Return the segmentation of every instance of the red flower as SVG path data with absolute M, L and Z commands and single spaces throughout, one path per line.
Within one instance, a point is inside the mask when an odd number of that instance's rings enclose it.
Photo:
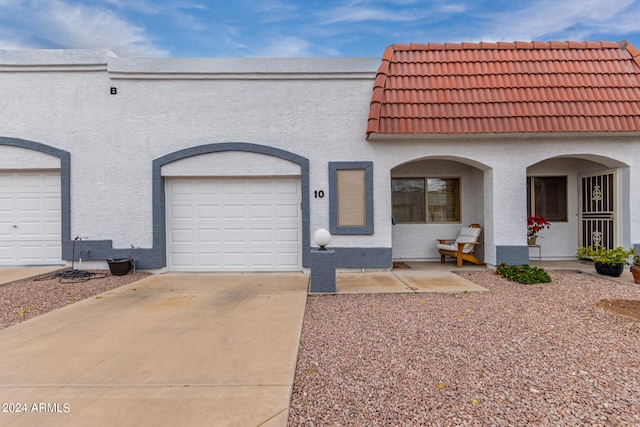
M 549 228 L 550 224 L 544 217 L 540 216 L 532 216 L 527 218 L 528 224 L 528 232 L 527 236 L 530 237 L 536 236 L 539 231 L 545 228 Z

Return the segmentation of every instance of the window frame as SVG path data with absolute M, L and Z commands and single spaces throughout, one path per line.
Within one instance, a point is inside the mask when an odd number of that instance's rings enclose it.
M 393 217 L 397 224 L 458 224 L 462 223 L 462 176 L 397 176 L 395 177 L 391 177 L 391 185 L 392 199 L 393 197 L 393 180 L 399 180 L 403 179 L 408 180 L 423 180 L 424 217 L 422 220 L 410 221 L 399 221 Z M 429 221 L 429 214 L 428 181 L 429 179 L 450 180 L 457 180 L 458 187 L 457 208 L 457 219 L 446 221 Z M 393 214 L 393 202 L 392 204 L 392 216 Z
M 329 213 L 330 225 L 329 230 L 332 234 L 341 235 L 370 235 L 374 234 L 373 184 L 373 162 L 369 161 L 362 161 L 358 162 L 329 162 L 329 194 L 330 208 Z M 365 212 L 364 217 L 366 223 L 362 226 L 343 226 L 339 225 L 338 210 L 338 170 L 364 170 L 364 206 Z

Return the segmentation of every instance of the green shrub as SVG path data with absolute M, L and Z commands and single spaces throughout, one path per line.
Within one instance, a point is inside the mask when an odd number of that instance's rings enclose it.
M 634 248 L 632 248 L 627 250 L 622 247 L 617 247 L 612 249 L 608 249 L 604 246 L 596 247 L 579 247 L 576 253 L 576 257 L 579 259 L 590 259 L 595 262 L 607 265 L 629 265 L 630 263 L 629 258 L 637 253 Z
M 544 269 L 536 267 L 532 267 L 527 264 L 523 265 L 509 266 L 503 263 L 496 268 L 496 274 L 500 275 L 510 281 L 514 281 L 523 284 L 528 284 L 547 283 L 551 282 L 551 278 L 547 272 Z

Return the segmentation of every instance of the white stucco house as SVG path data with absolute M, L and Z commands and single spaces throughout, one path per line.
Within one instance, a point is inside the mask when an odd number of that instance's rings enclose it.
M 120 58 L 108 50 L 0 50 L 0 265 L 69 264 L 82 258 L 84 267 L 104 267 L 106 258 L 135 257 L 137 267 L 154 271 L 300 271 L 308 268 L 313 232 L 320 228 L 330 229 L 338 268 L 390 268 L 393 260 L 439 260 L 435 239 L 455 237 L 460 227 L 474 222 L 483 226 L 479 256 L 487 265 L 529 263 L 526 232 L 527 216 L 542 215 L 553 225 L 541 233 L 542 259 L 573 259 L 578 246 L 592 244 L 640 248 L 640 119 L 640 52 L 625 42 L 508 43 L 392 45 L 381 58 L 293 59 L 174 59 Z

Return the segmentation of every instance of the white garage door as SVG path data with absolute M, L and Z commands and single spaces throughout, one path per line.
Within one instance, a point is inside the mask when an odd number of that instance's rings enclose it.
M 0 172 L 0 265 L 36 265 L 61 264 L 61 212 L 60 189 L 60 173 L 56 171 L 38 172 L 34 171 L 24 172 Z
M 299 178 L 254 178 L 174 178 L 166 180 L 167 236 L 168 268 L 172 271 L 301 271 L 301 195 Z

